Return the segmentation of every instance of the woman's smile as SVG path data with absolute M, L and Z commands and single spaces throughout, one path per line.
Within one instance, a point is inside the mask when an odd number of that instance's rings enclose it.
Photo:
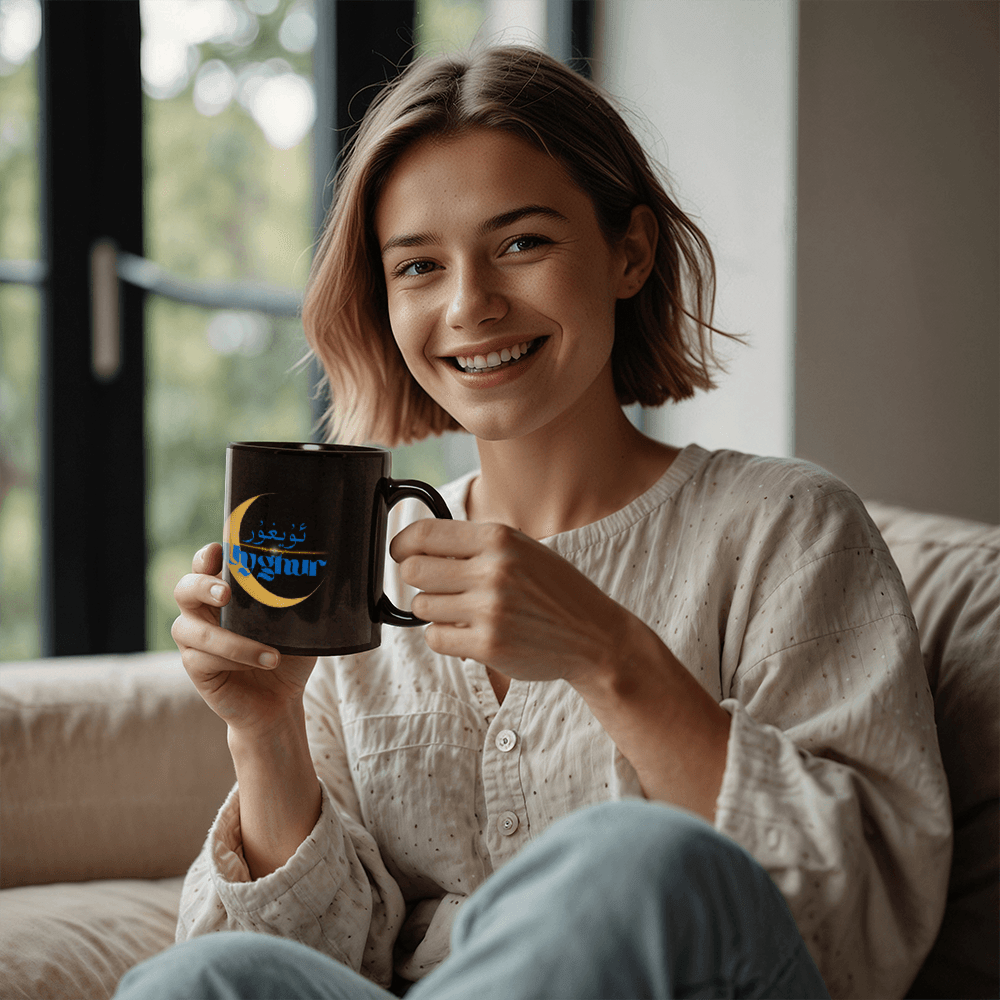
M 502 349 L 498 351 L 492 350 L 487 353 L 473 353 L 455 356 L 454 360 L 458 368 L 467 373 L 478 374 L 484 373 L 504 367 L 509 366 L 526 357 L 538 347 L 545 338 L 537 338 L 530 341 L 518 343 Z

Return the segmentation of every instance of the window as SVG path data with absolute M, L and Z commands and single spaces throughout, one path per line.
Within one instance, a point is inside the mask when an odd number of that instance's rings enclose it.
M 199 4 L 194 18 L 168 0 L 141 0 L 145 258 L 161 270 L 145 305 L 146 405 L 147 647 L 173 649 L 169 631 L 177 612 L 172 593 L 177 580 L 190 569 L 192 552 L 221 533 L 222 460 L 228 440 L 309 440 L 312 424 L 309 370 L 297 365 L 305 350 L 296 314 L 308 271 L 312 224 L 312 131 L 317 109 L 312 65 L 317 29 L 314 5 L 297 0 L 253 0 L 245 4 Z M 162 274 L 191 282 L 191 293 L 214 289 L 223 309 L 178 300 L 162 282 Z M 251 302 L 237 301 L 242 290 Z
M 342 131 L 363 109 L 358 98 L 416 51 L 463 47 L 473 40 L 549 40 L 557 55 L 588 54 L 591 4 L 582 0 L 379 0 L 130 0 L 101 4 L 0 0 L 0 327 L 3 335 L 0 409 L 4 502 L 0 509 L 2 658 L 172 648 L 168 629 L 176 613 L 170 592 L 196 547 L 220 534 L 223 447 L 231 439 L 308 439 L 323 405 L 309 401 L 316 374 L 297 364 L 304 349 L 296 314 Z M 451 435 L 395 451 L 394 474 L 443 482 L 475 462 L 471 440 Z M 512 10 L 528 33 L 509 30 Z

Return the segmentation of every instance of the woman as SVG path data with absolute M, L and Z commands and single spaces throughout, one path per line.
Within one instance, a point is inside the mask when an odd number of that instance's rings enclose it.
M 238 780 L 185 884 L 178 939 L 195 938 L 125 978 L 122 995 L 382 997 L 393 976 L 416 997 L 903 996 L 935 934 L 944 904 L 950 846 L 948 799 L 915 628 L 895 565 L 857 498 L 841 483 L 807 463 L 667 446 L 643 436 L 623 417 L 622 404 L 658 405 L 711 386 L 712 257 L 702 235 L 665 193 L 624 122 L 593 86 L 534 50 L 504 47 L 463 60 L 418 61 L 372 105 L 343 168 L 303 311 L 306 333 L 332 384 L 331 435 L 392 444 L 459 427 L 475 435 L 482 468 L 442 490 L 457 520 L 408 519 L 390 544 L 395 576 L 428 628 L 394 631 L 372 652 L 320 662 L 285 656 L 218 628 L 218 608 L 228 600 L 217 546 L 206 546 L 176 591 L 181 613 L 173 629 L 185 666 L 206 702 L 226 721 Z M 201 936 L 227 928 L 269 935 Z

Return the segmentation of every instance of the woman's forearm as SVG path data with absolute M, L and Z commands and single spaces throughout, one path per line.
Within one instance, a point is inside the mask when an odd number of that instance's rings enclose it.
M 241 836 L 244 856 L 252 878 L 256 879 L 271 873 L 288 861 L 315 826 L 320 814 L 321 791 L 309 750 L 302 709 L 299 705 L 291 717 L 261 735 L 229 728 L 229 746 L 234 762 L 239 790 Z
M 726 761 L 731 716 L 705 691 L 653 631 L 628 612 L 624 641 L 598 669 L 585 679 L 573 682 L 599 722 L 635 770 L 647 798 L 664 801 L 692 811 L 713 822 Z

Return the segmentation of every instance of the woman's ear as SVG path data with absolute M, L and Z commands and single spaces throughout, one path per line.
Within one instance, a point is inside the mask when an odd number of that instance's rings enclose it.
M 619 245 L 623 258 L 623 266 L 618 292 L 619 299 L 628 299 L 640 291 L 652 270 L 655 260 L 659 231 L 658 223 L 655 215 L 649 206 L 642 204 L 633 208 L 629 226 Z

